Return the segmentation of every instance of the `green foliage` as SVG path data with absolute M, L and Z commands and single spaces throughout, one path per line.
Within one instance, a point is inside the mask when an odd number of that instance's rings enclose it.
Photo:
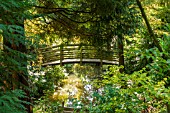
M 17 112 L 24 112 L 24 105 L 30 103 L 23 101 L 24 95 L 23 91 L 17 89 L 17 88 L 26 89 L 30 89 L 25 87 L 21 81 L 28 77 L 27 68 L 28 63 L 30 60 L 34 60 L 32 56 L 27 54 L 26 47 L 35 47 L 31 41 L 38 42 L 35 38 L 31 40 L 31 37 L 25 37 L 24 20 L 28 18 L 38 17 L 34 25 L 39 24 L 40 31 L 36 34 L 41 34 L 41 39 L 44 36 L 50 37 L 50 41 L 52 36 L 55 38 L 61 37 L 68 38 L 75 38 L 75 36 L 81 36 L 81 41 L 85 41 L 92 44 L 97 45 L 99 51 L 102 47 L 102 44 L 111 44 L 114 37 L 118 36 L 127 36 L 126 40 L 130 46 L 126 48 L 126 55 L 130 56 L 128 60 L 132 61 L 127 64 L 126 69 L 130 74 L 120 73 L 118 67 L 111 68 L 108 74 L 104 75 L 102 80 L 98 87 L 104 88 L 104 91 L 100 94 L 96 92 L 93 94 L 94 101 L 89 107 L 90 112 L 106 112 L 110 113 L 115 112 L 140 112 L 151 106 L 154 112 L 162 111 L 164 109 L 164 105 L 170 100 L 169 89 L 170 79 L 169 75 L 170 63 L 170 49 L 169 51 L 170 43 L 169 30 L 170 28 L 168 23 L 169 21 L 168 8 L 164 11 L 161 10 L 158 14 L 158 19 L 162 19 L 164 21 L 163 26 L 153 23 L 154 27 L 168 33 L 162 37 L 159 41 L 164 52 L 160 53 L 157 49 L 152 47 L 153 42 L 149 39 L 132 39 L 135 32 L 139 38 L 144 37 L 148 37 L 145 29 L 140 29 L 144 26 L 140 24 L 140 15 L 136 7 L 134 0 L 129 1 L 129 0 L 80 0 L 79 1 L 73 0 L 0 0 L 0 7 L 1 12 L 0 17 L 0 35 L 2 35 L 4 44 L 2 49 L 0 51 L 0 88 L 4 90 L 0 92 L 0 112 L 4 113 Z M 38 103 L 38 109 L 48 112 L 56 112 L 56 106 L 58 106 L 58 102 L 52 99 L 52 95 L 64 76 L 60 67 L 50 67 L 43 70 L 45 75 L 31 76 L 33 91 L 38 94 L 40 100 Z M 88 75 L 93 75 L 93 69 L 90 67 L 77 66 L 75 69 L 76 74 L 81 76 Z M 169 2 L 162 0 L 145 0 L 149 3 L 155 2 L 168 6 Z M 134 43 L 137 43 L 133 49 L 130 49 Z M 18 80 L 14 78 L 15 74 L 19 78 Z M 136 61 L 136 58 L 140 58 L 140 62 Z M 32 10 L 28 10 L 34 5 L 35 6 Z M 30 13 L 38 14 L 34 16 Z M 168 56 L 165 60 L 164 55 Z M 146 69 L 140 69 L 146 66 Z M 9 91 L 15 87 L 15 90 Z M 136 70 L 141 70 L 142 71 L 134 71 Z M 134 60 L 134 65 L 132 64 Z
M 145 69 L 137 72 L 137 71 L 129 75 L 128 74 L 120 73 L 119 71 L 120 67 L 113 66 L 108 73 L 108 74 L 104 75 L 103 77 L 102 84 L 100 80 L 99 83 L 99 87 L 104 88 L 102 92 L 101 93 L 95 92 L 93 95 L 93 100 L 92 104 L 88 106 L 90 113 L 95 113 L 96 111 L 99 113 L 107 112 L 110 113 L 114 112 L 118 113 L 120 112 L 125 113 L 129 113 L 133 112 L 136 113 L 140 113 L 141 111 L 150 109 L 153 112 L 158 112 L 166 110 L 164 106 L 170 98 L 169 92 L 169 88 L 165 88 L 165 81 L 166 79 L 159 81 L 156 82 L 152 77 L 147 75 L 147 71 Z M 112 76 L 109 75 L 113 74 L 112 75 Z
M 34 113 L 43 113 L 41 112 L 46 113 L 56 113 L 59 109 L 59 107 L 60 103 L 58 101 L 54 100 L 53 100 L 50 98 L 48 98 L 52 95 L 50 94 L 45 94 L 47 95 L 43 96 L 37 101 L 36 102 L 34 109 Z
M 60 83 L 62 79 L 64 79 L 65 76 L 63 72 L 63 68 L 59 66 L 55 66 L 53 67 L 47 67 L 47 69 L 45 71 L 45 78 L 47 82 L 48 80 L 48 85 L 46 86 L 50 86 L 50 84 L 53 85 L 58 85 L 59 81 Z
M 137 9 L 136 11 L 136 5 L 134 1 L 135 0 L 104 0 L 106 1 L 100 0 L 78 0 L 80 1 L 72 0 L 38 0 L 39 1 L 37 5 L 39 5 L 40 6 L 35 7 L 38 13 L 40 13 L 43 15 L 37 21 L 33 22 L 35 25 L 39 25 L 39 27 L 42 31 L 45 37 L 44 38 L 51 38 L 47 40 L 51 40 L 55 41 L 59 38 L 63 38 L 61 39 L 67 42 L 65 43 L 70 43 L 69 41 L 76 37 L 75 36 L 79 37 L 80 36 L 82 42 L 86 42 L 94 44 L 98 46 L 98 47 L 102 44 L 106 44 L 106 42 L 112 43 L 111 42 L 113 38 L 113 37 L 119 34 L 127 35 L 135 33 L 135 29 L 138 25 L 140 19 L 139 14 Z
M 44 95 L 46 95 L 46 93 L 51 95 L 52 96 L 55 91 L 55 90 L 58 86 L 61 81 L 62 80 L 66 77 L 65 76 L 63 72 L 63 68 L 62 68 L 59 66 L 54 66 L 50 67 L 46 67 L 41 69 L 41 71 L 37 70 L 33 70 L 31 71 L 35 73 L 31 76 L 31 79 L 33 83 L 32 86 L 33 84 L 33 88 L 32 90 L 34 91 L 32 91 L 35 95 L 35 97 L 40 97 Z
M 73 73 L 77 76 L 83 78 L 81 79 L 89 78 L 93 78 L 98 75 L 97 74 L 97 73 L 95 69 L 95 66 L 85 65 L 83 65 L 75 64 L 72 68 Z M 99 71 L 101 70 L 96 70 Z
M 164 34 L 162 38 L 161 40 L 160 38 L 160 43 L 164 51 L 166 52 L 167 56 L 169 56 L 170 52 L 170 48 L 169 50 L 170 46 L 170 24 L 167 24 L 165 27 L 165 28 L 168 33 L 169 34 Z
M 63 68 L 62 68 L 59 66 L 48 66 L 50 67 L 45 67 L 40 70 L 42 71 L 36 70 L 34 70 L 34 74 L 31 77 L 31 79 L 33 83 L 32 85 L 33 85 L 32 89 L 33 95 L 32 95 L 35 99 L 35 105 L 34 112 L 37 113 L 41 112 L 48 113 L 55 113 L 57 109 L 58 111 L 59 102 L 53 98 L 53 95 L 55 91 L 58 87 L 61 82 L 65 77 L 64 73 L 63 72 Z
M 32 0 L 1 0 L 0 3 L 0 8 L 1 12 L 0 17 L 0 34 L 3 38 L 2 42 L 3 46 L 3 47 L 0 51 L 0 112 L 5 113 L 22 113 L 31 112 L 30 109 L 30 105 L 31 105 L 29 101 L 30 99 L 28 81 L 28 77 L 29 75 L 27 71 L 27 65 L 30 60 L 32 60 L 32 56 L 29 54 L 27 54 L 27 44 L 32 44 L 31 42 L 26 39 L 24 25 L 24 18 L 28 18 L 28 14 L 31 15 L 28 12 L 28 10 L 32 4 Z
M 21 98 L 25 98 L 25 93 L 21 90 L 12 90 L 14 91 L 0 92 L 0 112 L 3 113 L 26 113 L 25 109 L 26 111 L 26 109 L 23 104 L 31 104 L 25 101 L 21 100 Z

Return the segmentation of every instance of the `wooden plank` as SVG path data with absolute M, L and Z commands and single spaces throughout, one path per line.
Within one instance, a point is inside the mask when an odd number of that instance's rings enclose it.
M 100 59 L 82 59 L 82 63 L 100 63 L 102 61 Z M 64 59 L 62 62 L 63 64 L 76 63 L 80 63 L 80 59 Z M 113 64 L 117 65 L 118 63 L 118 61 L 117 60 L 113 61 L 106 60 L 102 60 L 103 65 L 104 64 Z M 55 61 L 42 64 L 43 66 L 50 65 L 56 65 L 60 64 L 60 60 L 56 61 Z

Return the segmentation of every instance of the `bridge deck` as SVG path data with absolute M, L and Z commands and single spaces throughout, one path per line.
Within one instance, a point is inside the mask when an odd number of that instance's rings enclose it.
M 114 65 L 112 64 L 118 65 L 118 61 L 111 61 L 107 60 L 95 59 L 82 59 L 82 61 L 79 59 L 64 59 L 63 61 L 62 59 L 62 64 L 76 63 L 81 63 L 79 62 L 86 63 L 96 63 L 109 64 Z M 60 64 L 60 60 L 56 60 L 58 61 L 54 61 L 41 64 L 44 66 L 49 65 L 59 65 Z

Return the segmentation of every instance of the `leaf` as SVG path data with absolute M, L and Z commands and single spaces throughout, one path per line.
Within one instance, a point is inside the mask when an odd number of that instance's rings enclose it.
M 169 60 L 168 58 L 167 63 L 170 64 L 170 59 Z

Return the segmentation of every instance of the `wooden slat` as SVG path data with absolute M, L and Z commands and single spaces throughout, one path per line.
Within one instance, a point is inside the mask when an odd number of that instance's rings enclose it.
M 117 60 L 118 56 L 118 50 L 116 49 L 111 48 L 109 49 L 111 50 L 107 51 L 106 47 L 102 47 L 106 49 L 104 51 L 102 48 L 102 50 L 90 45 L 82 44 L 71 44 L 66 46 L 64 45 L 60 45 L 49 47 L 39 49 L 39 52 L 41 56 L 42 54 L 44 64 L 48 64 L 48 63 L 56 61 L 56 62 L 60 61 L 60 64 L 64 63 L 85 62 L 98 62 L 98 63 L 102 61 L 103 63 L 107 63 L 114 64 L 112 63 L 118 64 L 114 61 L 119 61 Z M 68 59 L 79 59 L 79 61 L 75 60 L 75 61 L 72 60 L 68 61 Z M 93 59 L 91 60 L 85 61 L 87 60 L 85 59 Z M 56 64 L 58 64 L 57 62 Z M 95 59 L 97 60 L 94 60 Z M 115 62 L 112 62 L 113 61 Z

